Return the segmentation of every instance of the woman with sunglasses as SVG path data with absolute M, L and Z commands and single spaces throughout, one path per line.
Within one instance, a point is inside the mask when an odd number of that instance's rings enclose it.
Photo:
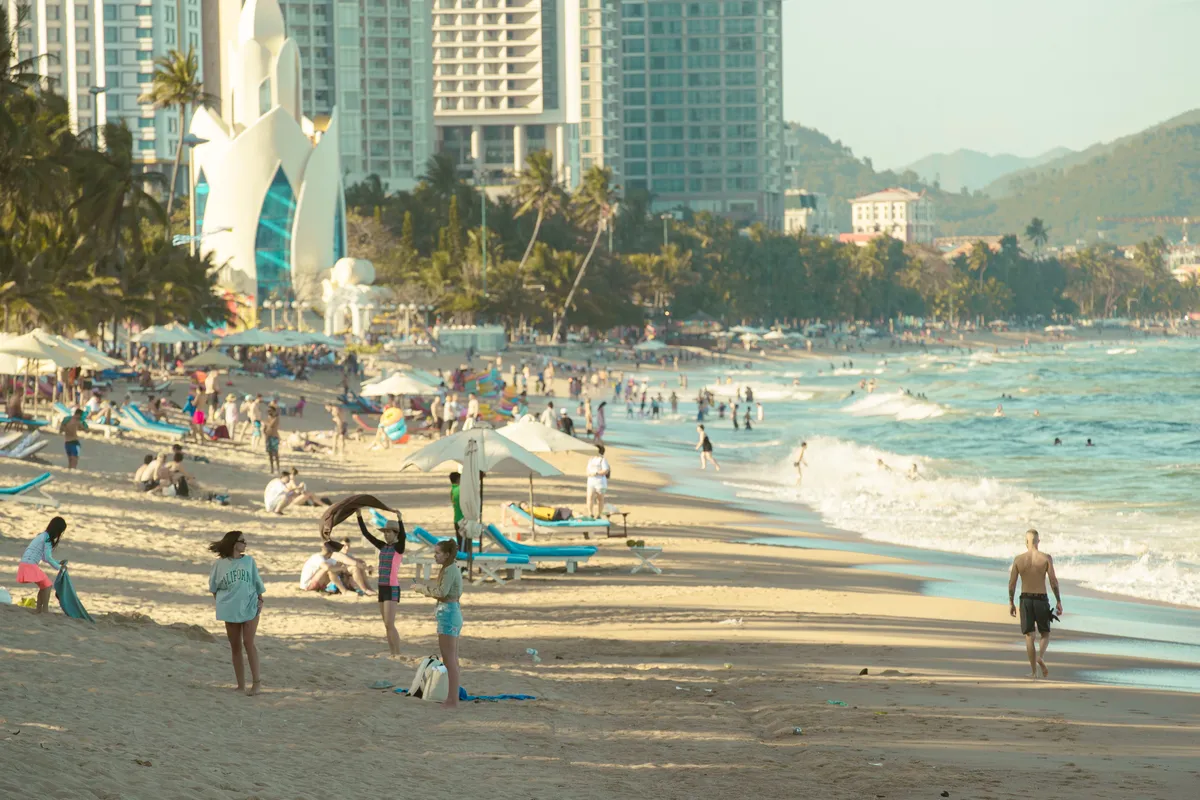
M 265 587 L 253 558 L 245 555 L 246 539 L 241 531 L 229 531 L 220 540 L 210 544 L 209 550 L 219 556 L 213 566 L 210 576 L 209 589 L 216 599 L 216 618 L 224 622 L 232 653 L 232 658 L 238 689 L 249 696 L 256 695 L 260 689 L 259 661 L 254 639 L 262 607 Z M 242 652 L 244 648 L 253 678 L 251 688 L 246 688 Z

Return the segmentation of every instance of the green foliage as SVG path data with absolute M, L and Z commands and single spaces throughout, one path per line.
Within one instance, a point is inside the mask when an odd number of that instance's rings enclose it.
M 123 125 L 107 125 L 102 132 L 103 152 L 91 149 L 92 135 L 72 136 L 66 100 L 28 78 L 28 65 L 11 65 L 0 43 L 0 302 L 5 330 L 22 330 L 39 324 L 57 331 L 97 330 L 101 325 L 124 321 L 152 324 L 175 320 L 203 325 L 229 316 L 223 301 L 213 293 L 216 265 L 171 246 L 165 209 L 145 190 L 148 178 L 135 170 L 132 133 Z M 6 15 L 0 15 L 0 42 L 10 41 Z

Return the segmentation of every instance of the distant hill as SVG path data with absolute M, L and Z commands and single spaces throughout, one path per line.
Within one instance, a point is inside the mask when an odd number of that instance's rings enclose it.
M 1022 232 L 1031 217 L 1041 217 L 1050 228 L 1050 241 L 1059 244 L 1095 239 L 1100 231 L 1109 242 L 1132 242 L 1160 234 L 1171 240 L 1180 237 L 1177 226 L 1098 223 L 1098 216 L 1200 216 L 1200 112 L 1194 112 L 1196 123 L 1160 125 L 1106 146 L 1084 162 L 1055 168 L 1050 163 L 1015 180 L 1014 193 L 999 197 L 944 197 L 936 212 L 942 235 Z M 1076 154 L 1060 161 L 1076 161 Z
M 1073 152 L 1067 148 L 1059 147 L 1035 157 L 1023 157 L 1010 154 L 992 155 L 968 149 L 960 149 L 949 154 L 939 153 L 924 157 L 905 168 L 918 174 L 923 182 L 931 185 L 936 183 L 947 190 L 958 191 L 964 187 L 971 192 L 982 189 L 1003 176 L 1026 168 L 1033 167 L 1068 156 Z
M 1020 192 L 1028 185 L 1048 177 L 1061 174 L 1064 170 L 1083 164 L 1108 153 L 1123 145 L 1128 144 L 1149 132 L 1157 130 L 1168 130 L 1179 127 L 1200 124 L 1200 108 L 1179 115 L 1143 131 L 1105 143 L 1098 143 L 1080 151 L 1068 151 L 1060 157 L 1048 160 L 999 177 L 987 185 L 983 187 L 983 193 L 992 197 L 1003 197 Z

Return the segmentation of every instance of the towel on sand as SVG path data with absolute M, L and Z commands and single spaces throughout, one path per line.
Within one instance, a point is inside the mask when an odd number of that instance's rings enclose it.
M 373 508 L 400 513 L 372 495 L 358 494 L 347 497 L 327 508 L 321 520 L 321 537 L 324 541 L 329 539 L 333 528 L 362 508 Z
M 63 612 L 69 617 L 86 620 L 90 622 L 95 622 L 84 607 L 75 591 L 67 570 L 63 567 L 57 574 L 53 587 Z
M 464 688 L 459 686 L 459 702 L 497 702 L 503 700 L 536 700 L 536 696 L 521 694 L 504 694 L 488 696 L 479 696 L 469 695 Z M 407 696 L 409 690 L 402 688 L 393 689 L 394 693 Z

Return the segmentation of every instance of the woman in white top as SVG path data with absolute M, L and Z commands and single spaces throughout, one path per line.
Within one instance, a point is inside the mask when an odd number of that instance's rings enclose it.
M 597 446 L 598 455 L 589 460 L 587 471 L 587 501 L 588 515 L 593 518 L 599 518 L 604 509 L 607 480 L 611 471 L 610 467 L 604 456 L 605 450 L 603 445 Z

